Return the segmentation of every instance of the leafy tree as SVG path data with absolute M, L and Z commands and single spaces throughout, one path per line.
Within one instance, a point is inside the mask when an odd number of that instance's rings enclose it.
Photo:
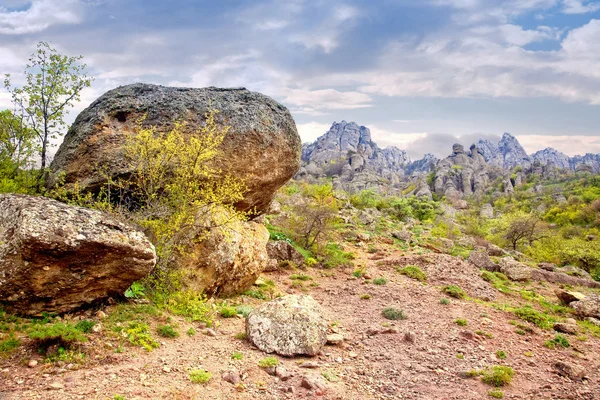
M 4 84 L 7 90 L 11 93 L 13 102 L 19 115 L 23 117 L 27 125 L 37 135 L 41 160 L 41 168 L 40 181 L 47 163 L 47 154 L 51 139 L 55 139 L 62 135 L 66 125 L 65 118 L 73 104 L 80 100 L 81 91 L 85 88 L 90 86 L 92 79 L 85 74 L 86 64 L 79 64 L 82 56 L 71 57 L 60 54 L 46 42 L 39 42 L 36 51 L 31 56 L 24 72 L 26 82 L 21 88 L 13 87 L 10 74 L 6 74 Z
M 547 235 L 547 224 L 540 219 L 536 214 L 519 211 L 503 215 L 496 225 L 493 229 L 497 238 L 502 242 L 511 246 L 513 250 L 517 250 L 518 246 L 524 243 L 530 246 L 535 242 L 543 238 Z
M 0 111 L 0 192 L 19 192 L 23 191 L 27 192 L 28 185 L 27 178 L 29 174 L 25 170 L 32 166 L 32 156 L 36 150 L 34 133 L 24 125 L 21 119 L 17 117 L 9 110 Z

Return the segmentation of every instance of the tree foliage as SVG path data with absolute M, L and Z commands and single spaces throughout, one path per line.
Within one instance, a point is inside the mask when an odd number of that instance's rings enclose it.
M 14 115 L 10 110 L 0 111 L 0 192 L 18 192 L 25 193 L 29 192 L 32 186 L 31 175 L 27 170 L 33 166 L 32 157 L 36 149 L 35 142 L 34 133 L 24 125 L 22 120 Z
M 31 56 L 24 72 L 25 84 L 21 87 L 13 87 L 11 80 L 11 76 L 6 74 L 4 83 L 6 88 L 11 94 L 17 114 L 23 118 L 27 126 L 35 133 L 39 145 L 41 170 L 45 169 L 47 162 L 47 155 L 51 139 L 55 139 L 62 135 L 66 126 L 65 117 L 76 102 L 80 100 L 81 91 L 91 85 L 92 79 L 85 74 L 85 64 L 80 64 L 82 56 L 71 57 L 60 54 L 46 42 L 39 42 L 36 51 Z

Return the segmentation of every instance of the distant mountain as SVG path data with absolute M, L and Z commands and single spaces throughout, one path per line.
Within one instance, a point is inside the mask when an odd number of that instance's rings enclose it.
M 466 152 L 461 144 L 454 145 L 450 156 L 440 160 L 431 154 L 427 154 L 420 160 L 411 161 L 406 152 L 396 147 L 379 148 L 372 139 L 370 130 L 353 122 L 340 121 L 340 123 L 334 122 L 328 132 L 318 138 L 315 142 L 303 145 L 302 157 L 303 165 L 297 177 L 333 177 L 336 185 L 349 190 L 358 190 L 374 187 L 406 187 L 409 182 L 416 183 L 415 193 L 431 196 L 432 193 L 449 197 L 459 197 L 473 195 L 480 195 L 488 190 L 493 182 L 501 181 L 504 192 L 509 192 L 524 182 L 526 175 L 532 173 L 548 178 L 555 177 L 558 169 L 569 171 L 587 171 L 600 174 L 600 154 L 570 157 L 552 148 L 546 148 L 529 156 L 517 139 L 509 133 L 504 133 L 499 143 L 481 139 Z M 425 175 L 435 170 L 434 181 L 429 185 L 425 179 Z M 512 174 L 516 167 L 521 167 L 515 178 Z
M 521 145 L 516 138 L 509 133 L 504 133 L 499 143 L 495 144 L 488 140 L 480 140 L 477 144 L 478 149 L 480 149 L 486 162 L 492 165 L 507 169 L 512 169 L 518 166 L 525 168 L 529 168 L 532 164 L 532 160 Z

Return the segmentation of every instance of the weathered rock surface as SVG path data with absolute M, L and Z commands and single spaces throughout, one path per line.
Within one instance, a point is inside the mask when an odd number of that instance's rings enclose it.
M 236 206 L 242 210 L 257 209 L 260 213 L 267 208 L 278 188 L 294 176 L 300 167 L 301 143 L 293 118 L 285 107 L 266 96 L 243 89 L 222 89 L 213 87 L 198 89 L 167 87 L 144 84 L 134 84 L 113 89 L 101 96 L 79 115 L 67 134 L 52 163 L 49 186 L 53 186 L 63 172 L 67 188 L 78 182 L 82 190 L 97 190 L 106 180 L 106 173 L 113 178 L 128 175 L 131 171 L 124 158 L 123 149 L 127 137 L 134 133 L 137 121 L 144 116 L 143 126 L 156 126 L 158 131 L 168 131 L 179 121 L 187 122 L 183 132 L 193 136 L 205 122 L 205 115 L 211 108 L 219 111 L 216 117 L 217 123 L 231 127 L 222 144 L 222 159 L 216 161 L 224 174 L 229 174 L 244 181 L 247 187 L 244 199 Z
M 269 241 L 266 246 L 266 250 L 269 258 L 277 260 L 279 262 L 291 262 L 297 267 L 301 267 L 304 263 L 305 259 L 304 256 L 289 243 L 283 240 L 279 240 L 277 241 Z
M 6 309 L 21 314 L 35 316 L 45 312 L 64 313 L 107 297 L 123 294 L 131 283 L 144 277 L 153 269 L 156 259 L 154 247 L 142 232 L 98 211 L 68 205 L 47 198 L 30 196 L 1 194 L 0 199 L 0 301 Z
M 575 311 L 579 315 L 583 317 L 587 317 L 600 318 L 600 295 L 596 294 L 590 294 L 582 299 L 569 304 Z
M 207 236 L 204 223 L 199 223 L 196 229 L 190 233 L 188 244 L 174 259 L 174 266 L 182 270 L 183 274 L 182 282 L 185 288 L 211 295 L 224 296 L 229 296 L 241 293 L 250 287 L 256 280 L 269 262 L 266 247 L 270 234 L 264 225 L 253 221 L 233 221 L 224 226 L 211 229 Z
M 262 351 L 269 353 L 276 353 L 283 356 L 306 355 L 313 356 L 319 353 L 327 341 L 327 324 L 320 306 L 312 297 L 301 295 L 289 295 L 271 301 L 250 312 L 246 321 L 246 332 L 250 341 Z
M 556 289 L 555 294 L 559 300 L 565 304 L 569 304 L 572 302 L 582 300 L 586 297 L 584 294 L 577 292 L 564 290 L 562 289 Z
M 510 257 L 506 257 L 499 260 L 500 271 L 505 275 L 511 280 L 516 281 L 526 281 L 532 279 L 532 268 L 515 260 L 514 258 Z
M 582 367 L 575 364 L 569 363 L 562 361 L 557 362 L 552 365 L 554 369 L 559 375 L 567 377 L 573 380 L 579 381 L 583 379 L 585 375 L 585 369 Z
M 493 262 L 487 253 L 481 252 L 472 252 L 469 257 L 468 261 L 476 266 L 481 269 L 484 269 L 491 272 L 499 272 L 500 268 L 497 264 Z

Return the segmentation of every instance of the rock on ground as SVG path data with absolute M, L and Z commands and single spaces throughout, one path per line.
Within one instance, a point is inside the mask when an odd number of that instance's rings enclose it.
M 233 221 L 224 226 L 211 229 L 207 234 L 201 222 L 186 241 L 188 243 L 174 259 L 175 268 L 179 268 L 183 273 L 182 283 L 185 288 L 210 295 L 229 296 L 241 293 L 250 287 L 258 278 L 260 274 L 268 264 L 269 260 L 266 249 L 266 245 L 269 239 L 269 233 L 265 226 L 253 221 Z
M 583 299 L 576 301 L 572 302 L 569 304 L 575 311 L 579 315 L 583 317 L 587 317 L 600 318 L 600 295 L 596 294 L 590 294 Z
M 246 321 L 246 332 L 250 341 L 262 351 L 269 353 L 276 353 L 283 356 L 306 355 L 313 356 L 319 353 L 327 341 L 327 324 L 320 306 L 312 297 L 303 295 L 289 295 L 271 301 L 250 312 Z
M 44 312 L 64 313 L 106 297 L 123 294 L 131 283 L 144 277 L 153 269 L 156 259 L 154 247 L 142 232 L 98 211 L 68 205 L 43 197 L 2 194 L 0 198 L 0 302 L 10 311 L 32 316 L 40 315 Z
M 515 260 L 511 257 L 506 257 L 499 260 L 500 271 L 507 276 L 510 280 L 517 281 L 526 281 L 532 279 L 532 268 Z
M 137 121 L 144 117 L 143 126 L 156 126 L 159 132 L 168 131 L 179 121 L 186 121 L 184 132 L 193 136 L 205 121 L 205 115 L 211 108 L 218 111 L 216 118 L 218 124 L 232 126 L 221 146 L 222 154 L 217 163 L 224 173 L 243 180 L 248 188 L 244 199 L 237 205 L 240 210 L 250 210 L 265 211 L 277 190 L 296 174 L 300 166 L 301 141 L 291 114 L 285 107 L 268 97 L 245 89 L 222 89 L 213 87 L 198 89 L 167 87 L 138 83 L 116 88 L 104 94 L 81 112 L 68 132 L 51 165 L 51 174 L 48 181 L 49 187 L 53 187 L 63 172 L 67 189 L 78 183 L 81 189 L 95 191 L 106 182 L 106 173 L 112 178 L 129 175 L 132 171 L 125 162 L 123 148 L 127 137 L 135 132 Z
M 467 260 L 479 268 L 492 272 L 499 272 L 500 268 L 497 264 L 493 262 L 487 253 L 481 252 L 472 252 Z
M 279 262 L 285 261 L 292 262 L 294 266 L 299 267 L 303 265 L 305 260 L 303 255 L 297 250 L 291 244 L 284 240 L 280 240 L 276 241 L 268 241 L 266 249 L 269 258 L 277 260 Z

